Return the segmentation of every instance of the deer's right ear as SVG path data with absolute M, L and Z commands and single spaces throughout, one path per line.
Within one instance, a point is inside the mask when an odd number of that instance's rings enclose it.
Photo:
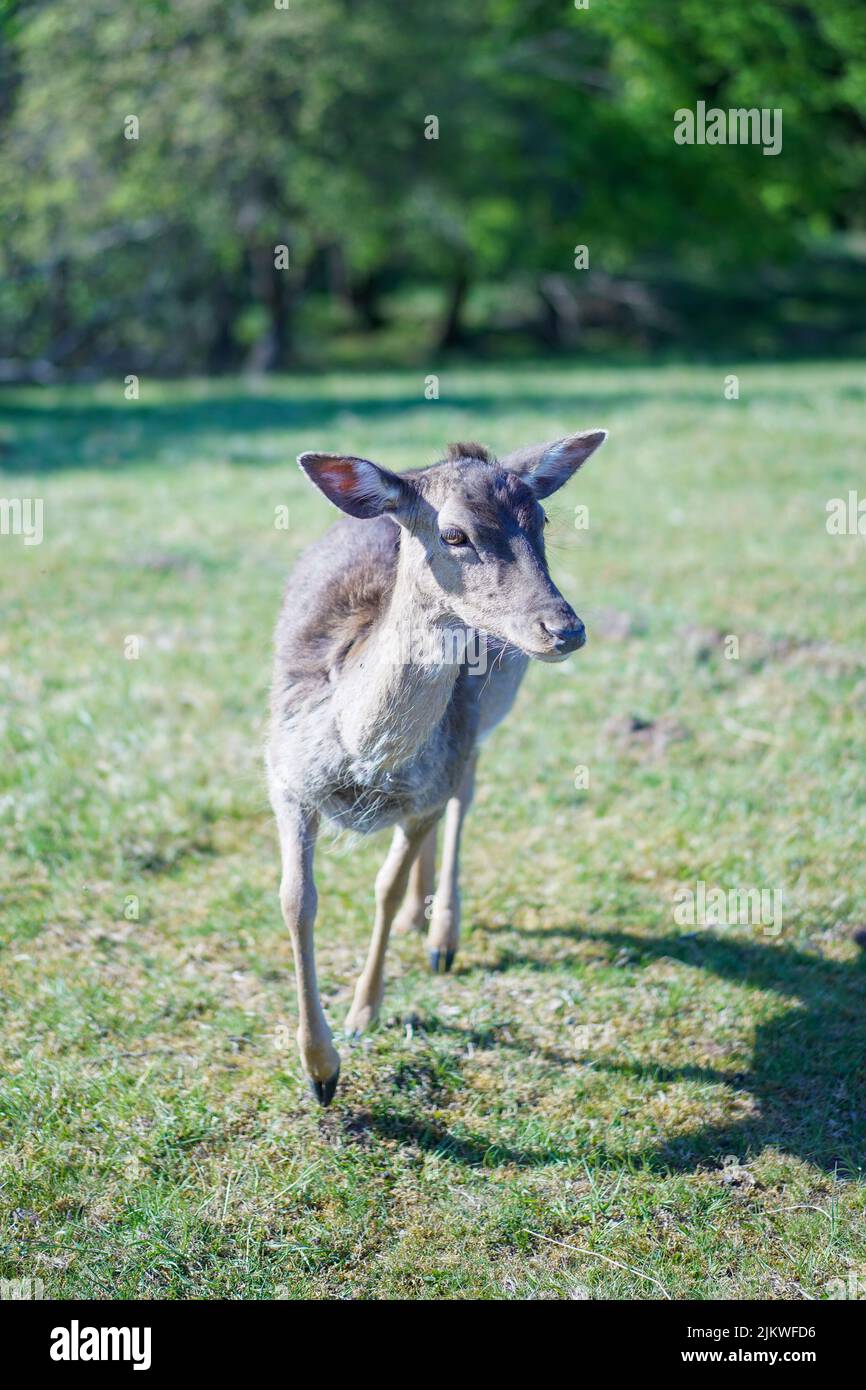
M 583 463 L 607 438 L 607 430 L 586 431 L 540 445 L 519 449 L 501 459 L 502 467 L 519 475 L 532 489 L 538 499 L 547 497 L 564 485 Z
M 413 491 L 409 484 L 395 474 L 367 460 L 355 457 L 312 452 L 298 455 L 298 463 L 306 475 L 334 505 L 353 517 L 368 519 L 387 513 L 393 514 L 399 521 L 401 512 L 411 502 Z

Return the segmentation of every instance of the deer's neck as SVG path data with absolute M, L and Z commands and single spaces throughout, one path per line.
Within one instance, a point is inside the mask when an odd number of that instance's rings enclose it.
M 405 542 L 400 549 L 395 583 L 390 599 L 371 631 L 343 668 L 334 696 L 336 719 L 341 741 L 353 760 L 368 765 L 371 771 L 395 769 L 410 760 L 421 749 L 443 717 L 448 706 L 460 666 L 459 650 L 462 626 L 453 621 L 437 594 L 426 592 L 418 577 L 418 557 Z

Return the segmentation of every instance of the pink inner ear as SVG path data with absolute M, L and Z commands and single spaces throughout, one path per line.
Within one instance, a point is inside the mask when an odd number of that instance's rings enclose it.
M 347 498 L 357 492 L 360 480 L 354 464 L 348 460 L 341 460 L 335 459 L 322 463 L 319 467 L 318 471 L 321 477 L 326 480 L 332 490 Z
M 399 478 L 369 461 L 358 457 L 313 453 L 299 455 L 299 463 L 310 479 L 333 504 L 348 514 L 363 519 L 368 519 L 396 508 L 403 486 Z

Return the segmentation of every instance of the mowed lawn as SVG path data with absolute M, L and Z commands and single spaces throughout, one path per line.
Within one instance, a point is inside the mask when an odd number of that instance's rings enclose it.
M 0 893 L 3 1041 L 0 1124 L 3 1277 L 42 1279 L 46 1298 L 824 1298 L 852 1274 L 866 1279 L 866 965 L 854 935 L 866 925 L 866 537 L 828 535 L 826 502 L 866 486 L 863 364 L 731 367 L 606 369 L 571 365 L 442 370 L 439 401 L 425 400 L 422 372 L 143 385 L 139 402 L 124 400 L 123 385 L 6 392 L 0 404 L 0 496 L 44 498 L 43 544 L 0 535 Z M 532 667 L 513 714 L 486 745 L 464 849 L 464 941 L 450 978 L 430 975 L 420 939 L 393 940 L 381 1026 L 358 1046 L 341 1042 L 344 1075 L 331 1110 L 318 1109 L 298 1068 L 292 952 L 277 906 L 278 854 L 261 765 L 273 624 L 293 556 L 334 518 L 293 462 L 302 449 L 346 450 L 400 469 L 433 462 L 451 439 L 479 439 L 498 450 L 600 424 L 611 440 L 549 505 L 551 570 L 589 628 L 587 648 L 562 667 Z M 324 834 L 318 857 L 318 958 L 326 1010 L 339 1031 L 369 939 L 374 874 L 388 841 Z M 699 883 L 726 891 L 753 887 L 782 894 L 782 926 L 679 924 L 674 894 Z M 740 399 L 724 399 L 729 373 L 739 373 Z

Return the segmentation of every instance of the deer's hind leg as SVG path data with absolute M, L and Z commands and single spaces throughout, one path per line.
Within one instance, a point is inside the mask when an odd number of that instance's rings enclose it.
M 428 925 L 435 884 L 435 869 L 437 838 L 437 827 L 434 823 L 425 837 L 411 866 L 404 901 L 393 922 L 392 931 L 397 935 L 407 934 L 413 931 L 423 932 Z
M 376 878 L 375 891 L 376 904 L 373 932 L 365 965 L 356 985 L 353 1003 L 345 1023 L 347 1034 L 360 1034 L 377 1018 L 384 991 L 384 964 L 389 934 L 398 908 L 406 892 L 411 868 L 431 828 L 435 829 L 435 821 L 426 820 L 396 827 L 388 854 Z
M 323 1105 L 328 1105 L 333 1097 L 339 1077 L 340 1061 L 319 997 L 314 950 L 314 928 L 317 905 L 317 894 L 313 874 L 313 861 L 318 819 L 294 802 L 284 799 L 277 790 L 272 799 L 279 832 L 282 861 L 280 901 L 284 919 L 290 933 L 294 957 L 299 1014 L 297 1038 L 301 1059 L 315 1097 Z
M 438 883 L 433 902 L 427 942 L 428 957 L 433 973 L 450 971 L 459 942 L 460 924 L 459 857 L 462 826 L 473 796 L 477 754 L 474 750 L 467 763 L 457 792 L 447 803 L 444 819 L 442 858 Z

